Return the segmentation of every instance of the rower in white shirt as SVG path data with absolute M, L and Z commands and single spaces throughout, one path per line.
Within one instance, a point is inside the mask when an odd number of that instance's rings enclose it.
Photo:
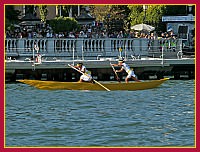
M 128 83 L 130 79 L 133 79 L 135 81 L 140 82 L 140 80 L 138 80 L 134 72 L 129 66 L 130 65 L 128 65 L 123 61 L 125 60 L 120 59 L 118 62 L 118 64 L 111 64 L 114 66 L 119 66 L 122 68 L 120 70 L 116 70 L 116 72 L 122 72 L 124 69 L 126 71 L 128 75 L 127 76 L 125 79 L 125 82 Z

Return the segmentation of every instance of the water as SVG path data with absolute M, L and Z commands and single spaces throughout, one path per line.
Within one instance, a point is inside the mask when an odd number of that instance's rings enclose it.
M 52 146 L 56 147 L 63 146 L 124 146 L 128 147 L 143 146 L 195 146 L 194 116 L 195 116 L 194 110 L 195 106 L 194 96 L 195 92 L 194 87 L 194 80 L 169 80 L 157 88 L 148 90 L 138 91 L 113 91 L 109 92 L 103 91 L 54 91 L 38 90 L 30 86 L 20 83 L 6 84 L 6 117 L 5 142 L 6 146 L 40 146 L 45 147 Z

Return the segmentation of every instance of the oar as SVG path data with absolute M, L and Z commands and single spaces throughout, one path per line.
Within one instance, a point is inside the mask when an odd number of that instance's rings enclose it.
M 115 74 L 116 78 L 118 81 L 119 82 L 120 82 L 120 78 L 119 78 L 117 73 L 115 69 L 111 63 L 110 64 Z
M 69 66 L 75 70 L 81 73 L 82 74 L 87 76 L 89 77 L 91 76 L 89 76 L 85 73 L 84 73 L 81 71 L 77 69 L 73 66 L 69 64 L 67 65 Z M 108 91 L 111 91 L 103 85 L 97 81 L 93 79 L 93 81 L 99 85 L 103 88 Z

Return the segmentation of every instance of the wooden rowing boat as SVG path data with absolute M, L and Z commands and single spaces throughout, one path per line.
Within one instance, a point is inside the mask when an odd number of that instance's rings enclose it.
M 66 82 L 50 81 L 32 80 L 18 80 L 19 82 L 27 84 L 35 87 L 36 88 L 44 90 L 103 90 L 101 91 L 105 90 L 104 88 L 97 84 L 90 83 L 84 82 Z M 112 91 L 117 90 L 130 90 L 128 91 L 140 90 L 151 89 L 156 87 L 160 85 L 167 80 L 169 79 L 167 78 L 163 78 L 165 79 L 147 81 L 137 82 L 124 83 L 108 82 L 102 83 L 105 87 Z

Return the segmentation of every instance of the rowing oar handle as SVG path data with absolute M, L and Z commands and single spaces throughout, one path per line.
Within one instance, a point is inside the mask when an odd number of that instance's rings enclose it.
M 120 82 L 120 78 L 119 78 L 117 73 L 115 69 L 111 63 L 110 64 L 115 74 L 116 78 L 118 81 L 119 82 Z
M 87 76 L 89 77 L 91 76 L 89 76 L 85 73 L 84 73 L 81 71 L 77 69 L 73 66 L 69 64 L 67 65 L 69 66 L 75 70 L 81 73 L 82 74 Z M 103 88 L 108 91 L 111 91 L 109 89 L 97 81 L 93 79 L 93 81 L 99 85 Z

